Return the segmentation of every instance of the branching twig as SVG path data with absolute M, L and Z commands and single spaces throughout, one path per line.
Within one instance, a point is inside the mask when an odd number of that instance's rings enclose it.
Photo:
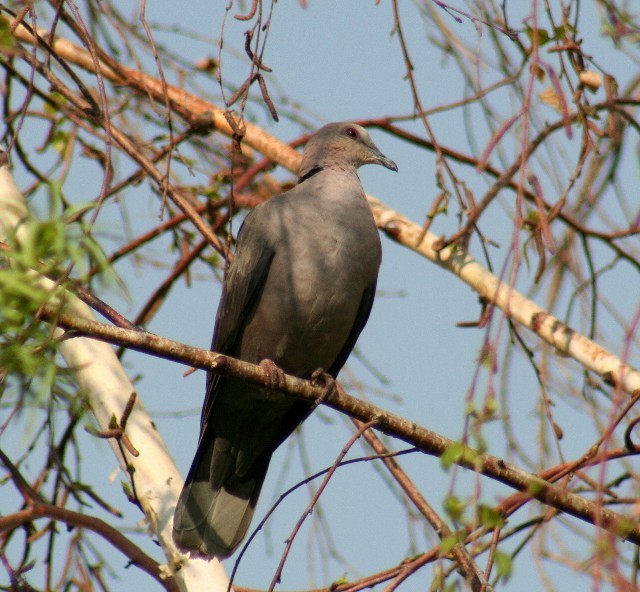
M 460 453 L 454 463 L 489 477 L 527 494 L 539 501 L 613 533 L 626 540 L 640 544 L 640 526 L 633 524 L 630 520 L 581 497 L 557 487 L 536 476 L 521 470 L 496 457 L 478 452 L 359 399 L 348 395 L 337 388 L 324 404 L 363 422 L 378 419 L 377 429 L 418 447 L 427 454 L 440 456 L 453 447 L 459 447 Z M 268 387 L 270 383 L 261 367 L 216 353 L 185 345 L 144 332 L 112 327 L 98 322 L 74 317 L 65 312 L 45 311 L 45 316 L 69 332 L 69 336 L 79 336 L 90 337 L 218 373 L 239 378 Z M 325 389 L 300 378 L 286 374 L 282 391 L 313 403 L 325 395 Z
M 166 590 L 172 592 L 178 592 L 179 588 L 172 577 L 165 577 L 161 572 L 158 563 L 150 557 L 134 544 L 116 528 L 97 518 L 45 503 L 36 503 L 28 508 L 15 513 L 0 517 L 0 532 L 14 529 L 18 526 L 26 524 L 41 518 L 47 517 L 64 523 L 72 527 L 85 528 L 91 530 L 99 535 L 129 558 L 131 564 L 137 566 L 150 575 Z
M 86 431 L 97 437 L 106 439 L 113 438 L 119 442 L 133 457 L 138 457 L 140 453 L 133 445 L 126 434 L 125 431 L 127 421 L 133 409 L 137 396 L 134 390 L 130 396 L 127 404 L 117 425 L 105 430 L 98 430 L 89 427 L 85 427 Z
M 273 592 L 277 584 L 280 583 L 282 571 L 295 537 L 299 531 L 306 517 L 310 515 L 331 478 L 342 461 L 355 442 L 370 428 L 374 426 L 378 422 L 374 419 L 365 424 L 361 424 L 356 432 L 342 449 L 334 463 L 326 474 L 322 482 L 310 503 L 297 522 L 291 534 L 286 541 L 286 545 L 277 569 L 269 587 L 268 592 Z

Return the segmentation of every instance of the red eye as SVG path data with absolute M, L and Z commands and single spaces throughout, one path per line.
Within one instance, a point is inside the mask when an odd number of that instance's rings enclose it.
M 357 139 L 358 137 L 358 133 L 356 129 L 352 127 L 350 127 L 346 129 L 346 134 L 350 137 L 354 139 Z

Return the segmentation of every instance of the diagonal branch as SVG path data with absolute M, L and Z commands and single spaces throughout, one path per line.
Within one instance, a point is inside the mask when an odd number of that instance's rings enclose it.
M 362 422 L 377 420 L 377 429 L 415 446 L 427 454 L 439 457 L 452 449 L 457 452 L 452 460 L 455 464 L 496 480 L 541 502 L 619 536 L 640 546 L 640 526 L 636 521 L 605 508 L 563 488 L 552 484 L 497 457 L 478 451 L 440 435 L 399 416 L 350 395 L 339 389 L 327 398 L 324 388 L 315 386 L 309 381 L 286 374 L 282 391 L 312 403 L 320 401 L 330 407 Z M 224 375 L 238 378 L 267 387 L 271 384 L 262 367 L 214 352 L 193 347 L 146 332 L 121 328 L 78 317 L 68 312 L 45 309 L 44 316 L 66 331 L 63 336 L 69 340 L 78 337 L 87 337 L 118 345 Z
M 157 538 L 167 559 L 166 573 L 173 575 L 181 590 L 193 592 L 200 590 L 226 590 L 228 586 L 226 572 L 219 562 L 187 558 L 176 548 L 171 535 L 173 512 L 182 484 L 182 478 L 165 445 L 141 401 L 137 400 L 127 419 L 127 435 L 142 453 L 137 459 L 132 456 L 112 438 L 110 442 L 121 467 L 130 477 L 140 505 L 150 529 Z M 92 339 L 62 340 L 59 350 L 84 393 L 102 430 L 109 429 L 113 417 L 122 417 L 134 388 L 111 347 Z M 26 203 L 9 170 L 6 153 L 0 151 L 0 241 L 5 241 L 13 235 L 19 243 L 28 231 L 29 214 Z M 65 298 L 74 319 L 95 322 L 91 308 L 67 291 Z M 58 285 L 48 278 L 40 277 L 40 285 L 50 291 Z M 55 334 L 59 338 L 62 332 L 58 329 Z
M 0 517 L 0 532 L 11 530 L 39 519 L 46 517 L 66 524 L 70 527 L 76 527 L 90 530 L 98 534 L 125 555 L 131 563 L 150 575 L 166 590 L 170 592 L 178 592 L 179 589 L 173 577 L 165 577 L 158 563 L 150 557 L 134 544 L 116 528 L 96 517 L 72 511 L 68 509 L 50 504 L 37 502 L 25 509 Z
M 627 365 L 625 361 L 573 329 L 502 281 L 475 260 L 466 250 L 455 244 L 439 251 L 439 237 L 430 232 L 423 233 L 422 228 L 373 197 L 367 195 L 377 224 L 391 239 L 416 252 L 458 276 L 480 295 L 499 308 L 513 320 L 528 328 L 564 355 L 572 357 L 587 370 L 595 373 L 608 383 L 631 395 L 640 388 L 640 372 Z M 211 128 L 231 138 L 235 132 L 226 118 L 224 110 L 175 86 L 163 85 L 161 81 L 133 69 L 122 67 L 101 53 L 100 73 L 103 77 L 121 85 L 125 85 L 159 100 L 168 97 L 173 111 L 195 126 L 207 118 Z M 266 157 L 292 171 L 297 171 L 301 155 L 286 144 L 270 135 L 257 125 L 245 121 L 245 132 L 243 143 L 262 153 Z M 91 72 L 95 72 L 94 62 L 87 50 L 59 37 L 51 41 L 51 46 L 58 56 Z M 11 32 L 18 40 L 29 43 L 39 43 L 25 26 L 6 19 L 12 26 Z M 193 208 L 177 193 L 179 207 L 190 214 Z M 211 236 L 209 229 L 199 228 L 199 215 L 190 216 L 206 238 Z M 145 171 L 160 183 L 162 179 L 156 178 L 155 167 L 145 166 Z M 123 141 L 125 150 L 130 151 L 126 138 L 120 138 L 115 130 L 114 139 Z
M 364 432 L 364 438 L 374 451 L 381 457 L 381 461 L 387 468 L 390 473 L 421 514 L 425 517 L 434 529 L 438 537 L 442 541 L 452 536 L 452 532 L 444 520 L 436 513 L 405 472 L 400 466 L 397 460 L 391 455 L 382 441 L 373 431 Z M 486 580 L 483 573 L 463 543 L 459 541 L 454 544 L 450 552 L 458 564 L 458 568 L 464 575 L 473 592 L 492 592 L 493 588 Z M 354 421 L 356 427 L 360 427 L 362 422 Z M 413 573 L 410 569 L 404 571 L 408 574 Z
M 511 319 L 531 330 L 562 354 L 571 357 L 588 370 L 597 374 L 608 383 L 631 395 L 640 389 L 640 372 L 595 342 L 573 329 L 491 273 L 462 248 L 454 246 L 438 251 L 438 238 L 429 231 L 423 241 L 416 247 L 422 228 L 373 197 L 368 197 L 379 228 L 391 238 L 409 248 L 459 277 L 480 295 L 503 311 Z

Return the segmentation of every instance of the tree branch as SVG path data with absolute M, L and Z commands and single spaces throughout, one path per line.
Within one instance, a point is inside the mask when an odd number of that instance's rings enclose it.
M 199 559 L 189 559 L 176 548 L 171 535 L 174 509 L 183 483 L 182 478 L 142 401 L 138 399 L 127 420 L 126 427 L 127 436 L 141 453 L 136 459 L 113 439 L 109 441 L 122 469 L 129 477 L 150 528 L 157 538 L 167 558 L 167 572 L 174 576 L 181 590 L 192 592 L 200 590 L 227 590 L 228 578 L 222 565 L 217 559 L 209 562 Z M 61 340 L 59 350 L 82 390 L 86 395 L 101 430 L 109 429 L 113 417 L 122 418 L 134 389 L 111 346 L 92 339 Z M 0 151 L 0 241 L 5 241 L 13 235 L 19 243 L 28 231 L 29 214 L 26 203 L 9 170 L 7 155 Z M 90 323 L 95 321 L 91 309 L 68 291 L 65 295 L 67 310 L 72 311 L 73 318 Z M 40 277 L 40 285 L 52 291 L 58 284 L 45 277 Z M 60 338 L 63 332 L 58 329 L 53 335 Z
M 285 374 L 283 392 L 313 403 L 320 401 L 330 407 L 362 422 L 377 421 L 376 428 L 418 448 L 427 454 L 440 457 L 450 450 L 459 451 L 452 460 L 455 464 L 491 478 L 528 495 L 532 498 L 610 532 L 640 546 L 640 527 L 636 521 L 611 511 L 565 489 L 551 484 L 538 476 L 522 470 L 494 456 L 476 451 L 469 447 L 444 437 L 410 421 L 348 394 L 339 388 L 324 401 L 325 388 L 315 386 L 308 380 Z M 271 383 L 261 367 L 214 352 L 193 347 L 146 332 L 121 328 L 74 316 L 67 311 L 45 310 L 45 316 L 67 332 L 63 336 L 68 340 L 77 337 L 88 337 L 206 370 L 269 387 Z
M 145 553 L 118 530 L 99 518 L 76 512 L 61 507 L 43 503 L 36 503 L 26 509 L 0 517 L 0 531 L 11 530 L 40 518 L 47 517 L 57 521 L 63 522 L 69 526 L 83 528 L 95 532 L 121 552 L 130 560 L 131 564 L 135 565 L 150 575 L 166 590 L 170 592 L 178 592 L 179 588 L 172 576 L 165 576 L 160 568 L 159 564 Z
M 499 308 L 513 320 L 528 328 L 564 355 L 572 357 L 586 369 L 597 374 L 606 382 L 631 395 L 640 389 L 640 373 L 611 352 L 574 330 L 505 283 L 481 265 L 464 249 L 456 244 L 439 250 L 440 238 L 430 232 L 423 233 L 422 228 L 372 196 L 367 196 L 378 226 L 393 240 L 427 258 L 441 267 L 455 274 L 480 295 Z M 100 75 L 121 85 L 125 84 L 158 100 L 168 97 L 173 110 L 186 120 L 195 124 L 208 117 L 211 128 L 233 138 L 234 130 L 225 117 L 224 110 L 175 86 L 165 85 L 159 80 L 132 69 L 123 67 L 102 53 Z M 270 135 L 257 125 L 246 122 L 243 143 L 257 150 L 270 159 L 293 172 L 297 171 L 301 156 L 291 147 Z M 51 43 L 52 50 L 61 57 L 91 72 L 95 72 L 94 62 L 87 50 L 58 36 Z M 12 34 L 24 43 L 39 43 L 25 26 L 1 16 L 12 25 Z M 178 203 L 200 229 L 199 216 L 191 216 L 193 208 L 178 196 Z M 153 166 L 144 170 L 156 179 Z M 127 140 L 119 135 L 114 131 L 114 140 Z M 48 32 L 42 30 L 41 37 L 47 38 Z M 211 236 L 208 227 L 202 236 Z M 125 151 L 130 148 L 125 141 Z

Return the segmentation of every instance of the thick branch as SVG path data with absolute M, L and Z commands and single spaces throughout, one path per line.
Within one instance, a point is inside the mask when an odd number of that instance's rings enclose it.
M 152 531 L 157 538 L 167 558 L 168 571 L 172 574 L 182 590 L 227 590 L 228 580 L 224 568 L 218 561 L 207 562 L 199 559 L 189 559 L 176 548 L 171 536 L 173 513 L 182 484 L 182 478 L 165 445 L 140 399 L 138 399 L 126 423 L 127 435 L 141 452 L 139 457 L 133 458 L 112 438 L 110 442 L 122 469 L 129 474 L 136 498 Z M 113 417 L 121 419 L 134 388 L 111 347 L 92 339 L 63 340 L 59 349 L 81 390 L 85 392 L 97 421 L 103 430 L 108 429 Z M 6 154 L 0 151 L 0 240 L 4 241 L 15 232 L 15 237 L 19 243 L 27 231 L 29 215 L 26 203 L 9 170 Z M 73 311 L 73 319 L 95 322 L 90 308 L 69 292 L 66 296 L 68 309 Z M 39 282 L 45 289 L 52 290 L 57 284 L 43 276 Z M 57 337 L 63 332 L 59 329 L 55 332 Z
M 403 418 L 350 395 L 339 389 L 323 402 L 330 407 L 363 422 L 376 421 L 377 429 L 417 447 L 427 454 L 439 457 L 452 448 L 461 450 L 453 462 L 461 466 L 489 477 L 517 490 L 527 494 L 541 502 L 615 534 L 640 546 L 640 528 L 635 521 L 604 508 L 595 503 L 552 484 L 537 476 L 522 470 L 492 455 L 480 453 Z M 120 328 L 74 316 L 66 312 L 48 315 L 50 319 L 66 330 L 66 338 L 80 336 L 89 337 L 221 374 L 239 378 L 268 387 L 271 383 L 261 367 L 214 352 L 200 349 L 144 332 Z M 314 403 L 322 399 L 325 390 L 302 378 L 286 375 L 283 392 Z
M 599 375 L 602 379 L 630 395 L 640 390 L 640 373 L 612 353 L 573 329 L 501 280 L 481 265 L 464 249 L 456 247 L 437 250 L 438 237 L 428 232 L 423 241 L 419 242 L 422 229 L 407 218 L 370 196 L 369 201 L 379 226 L 387 235 L 459 277 L 480 295 L 501 309 L 513 320 L 525 326 L 564 355 L 572 357 L 586 369 Z
M 631 395 L 640 389 L 640 372 L 630 367 L 620 358 L 574 330 L 503 282 L 472 258 L 469 253 L 457 245 L 441 250 L 437 249 L 439 237 L 430 232 L 423 235 L 422 228 L 376 199 L 368 196 L 378 226 L 391 238 L 458 276 L 479 294 L 501 309 L 512 319 L 528 328 L 563 354 L 572 357 L 586 369 L 599 375 L 602 379 Z M 125 84 L 158 100 L 169 99 L 172 109 L 186 120 L 195 124 L 208 117 L 212 128 L 230 137 L 235 133 L 224 114 L 224 110 L 179 88 L 169 85 L 135 70 L 101 62 L 100 76 L 120 84 Z M 292 171 L 297 171 L 301 155 L 286 144 L 268 134 L 258 126 L 246 121 L 243 143 L 257 150 L 273 161 Z M 53 50 L 62 58 L 91 72 L 95 72 L 95 64 L 87 50 L 62 38 L 56 38 L 52 43 Z M 20 24 L 11 31 L 21 41 L 31 43 L 37 42 L 27 28 Z M 42 31 L 42 36 L 47 39 L 48 32 Z M 154 175 L 150 168 L 146 173 Z

